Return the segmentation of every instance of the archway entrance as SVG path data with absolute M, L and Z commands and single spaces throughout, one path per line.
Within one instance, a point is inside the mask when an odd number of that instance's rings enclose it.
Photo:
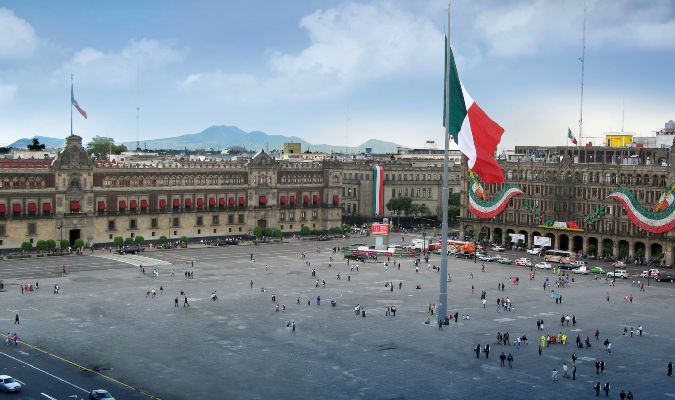
M 588 240 L 588 248 L 586 249 L 586 253 L 595 256 L 597 256 L 598 252 L 598 239 L 594 237 L 590 237 Z
M 574 236 L 573 241 L 572 250 L 576 252 L 582 252 L 584 251 L 583 244 L 583 237 L 581 236 Z
M 257 226 L 261 228 L 265 228 L 267 227 L 267 223 L 266 219 L 259 219 L 257 222 Z
M 624 240 L 620 240 L 619 243 L 619 259 L 623 260 L 624 259 L 628 256 L 629 252 L 629 244 L 628 242 Z
M 551 249 L 554 249 L 555 247 L 555 235 L 551 233 L 546 233 L 545 236 L 550 239 L 550 245 L 548 246 L 544 246 L 545 248 L 547 247 Z
M 654 243 L 650 246 L 650 250 L 651 256 L 649 261 L 654 260 L 658 260 L 659 262 L 662 257 L 662 247 L 659 243 Z
M 602 253 L 603 257 L 608 257 L 613 256 L 613 252 L 614 244 L 612 240 L 610 239 L 605 239 L 603 240 L 602 249 Z
M 559 250 L 569 251 L 569 239 L 568 235 L 564 234 L 560 234 L 559 237 Z
M 69 231 L 69 238 L 70 246 L 73 247 L 75 246 L 75 241 L 80 239 L 81 237 L 81 230 L 79 229 L 72 229 L 70 230 Z
M 503 238 L 503 232 L 501 228 L 495 228 L 493 231 L 492 239 L 494 243 L 500 245 L 504 242 L 502 240 Z
M 636 261 L 643 261 L 645 257 L 646 245 L 642 242 L 636 242 L 635 245 L 634 256 Z

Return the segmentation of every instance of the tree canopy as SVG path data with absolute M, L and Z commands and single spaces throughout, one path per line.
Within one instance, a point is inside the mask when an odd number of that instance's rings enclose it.
M 113 138 L 99 136 L 95 136 L 91 142 L 87 143 L 86 149 L 88 154 L 93 155 L 100 159 L 105 158 L 109 154 L 119 154 L 128 150 L 126 146 L 121 144 L 116 145 Z
M 46 146 L 45 145 L 40 143 L 38 138 L 36 136 L 34 139 L 33 137 L 31 144 L 27 145 L 27 149 L 31 151 L 39 151 L 44 150 Z

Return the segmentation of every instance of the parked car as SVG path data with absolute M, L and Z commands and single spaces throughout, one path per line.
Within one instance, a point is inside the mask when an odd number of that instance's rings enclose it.
M 520 258 L 515 260 L 515 264 L 519 266 L 529 267 L 532 266 L 532 262 L 529 259 L 525 258 Z
M 655 278 L 659 276 L 660 275 L 660 271 L 657 269 L 650 269 L 647 271 L 643 271 L 640 275 L 641 278 L 645 278 L 650 277 Z
M 110 400 L 115 400 L 113 396 L 107 391 L 102 389 L 95 389 L 90 392 L 89 397 L 90 400 L 103 400 L 101 399 Z
M 558 267 L 561 269 L 569 270 L 573 270 L 573 269 L 577 268 L 577 266 L 573 264 L 569 263 L 563 263 Z
M 501 264 L 512 264 L 512 260 L 508 258 L 505 257 L 501 257 L 496 260 L 496 261 Z
M 477 258 L 478 258 L 479 261 L 489 262 L 494 261 L 495 258 L 491 256 L 483 254 L 478 254 Z
M 572 265 L 576 267 L 583 267 L 581 266 L 587 267 L 587 262 L 583 261 L 575 261 L 570 263 L 570 265 Z
M 119 251 L 118 249 L 119 254 L 123 255 L 126 254 L 136 254 L 144 251 L 143 247 L 137 244 L 134 244 L 130 245 L 126 245 L 120 246 Z
M 582 274 L 586 275 L 590 273 L 590 271 L 586 266 L 582 266 L 572 270 L 572 273 L 578 274 Z
M 603 275 L 607 273 L 607 271 L 601 267 L 597 267 L 597 266 L 591 268 L 591 273 L 596 274 L 603 274 Z
M 369 258 L 364 254 L 347 254 L 343 256 L 345 257 L 343 258 L 347 259 L 364 262 Z
M 531 249 L 526 250 L 528 251 L 526 252 L 531 255 L 535 255 L 539 256 L 541 254 L 542 250 L 542 248 L 540 247 L 535 247 Z
M 16 392 L 21 391 L 22 387 L 22 383 L 18 381 L 14 378 L 8 375 L 0 375 L 0 388 L 5 392 Z
M 542 269 L 552 269 L 552 265 L 550 263 L 546 262 L 542 262 L 535 264 L 535 268 Z
M 672 282 L 674 278 L 670 275 L 666 275 L 660 274 L 657 278 L 656 276 L 656 281 L 661 282 Z
M 504 252 L 505 250 L 505 248 L 501 246 L 496 245 L 491 248 L 492 251 L 500 252 Z
M 617 278 L 626 279 L 628 278 L 628 274 L 627 270 L 619 269 L 615 270 L 617 271 L 611 271 L 607 272 L 607 278 Z

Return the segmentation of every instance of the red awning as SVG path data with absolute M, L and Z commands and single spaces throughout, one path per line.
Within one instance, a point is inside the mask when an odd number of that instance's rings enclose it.
M 246 204 L 246 199 L 243 197 L 239 197 L 238 202 L 239 206 L 245 206 Z
M 338 205 L 340 201 L 339 195 L 333 195 L 333 200 L 332 200 L 334 205 Z
M 266 196 L 259 196 L 259 205 L 266 205 L 267 201 Z
M 233 206 L 235 205 L 235 201 L 234 197 L 230 197 L 228 200 L 228 204 L 229 206 Z
M 143 198 L 140 202 L 140 205 L 141 209 L 147 209 L 148 207 L 148 201 L 144 199 Z
M 173 203 L 172 203 L 174 208 L 179 208 L 181 204 L 180 199 L 173 199 Z
M 27 209 L 29 213 L 36 213 L 37 211 L 37 204 L 32 202 L 28 203 Z
M 191 207 L 192 205 L 192 200 L 191 198 L 187 198 L 186 200 L 185 198 L 185 207 Z
M 198 207 L 203 207 L 204 205 L 204 199 L 202 198 L 197 198 L 196 203 Z
M 79 201 L 75 200 L 74 200 L 70 202 L 70 207 L 71 211 L 80 211 L 80 205 Z
M 219 198 L 219 204 L 222 208 L 223 207 L 226 205 L 226 200 L 223 196 L 223 198 Z M 234 204 L 233 202 L 232 204 Z
M 0 204 L 0 214 L 5 214 L 6 212 L 6 205 L 4 204 Z
M 214 198 L 209 198 L 209 205 L 210 207 L 214 207 L 216 204 L 216 199 Z M 224 204 L 224 199 L 222 199 L 223 201 L 223 206 Z
M 134 210 L 138 208 L 138 204 L 137 200 L 130 200 L 130 209 L 132 209 Z
M 167 208 L 167 201 L 164 199 L 160 199 L 159 202 L 159 207 L 163 209 Z
M 15 203 L 12 207 L 13 213 L 21 213 L 22 208 L 21 205 L 22 204 Z
M 284 195 L 280 196 L 280 201 L 279 201 L 282 206 L 286 205 L 287 200 L 286 196 L 282 196 Z
M 308 204 L 309 202 L 309 196 L 305 195 L 304 197 L 303 195 L 303 204 Z
M 42 210 L 44 214 L 48 214 L 51 213 L 51 203 L 43 203 L 42 206 Z
M 319 196 L 317 195 L 313 195 L 313 199 L 312 199 L 314 204 L 318 204 L 319 202 Z
M 104 211 L 106 209 L 106 205 L 105 201 L 98 201 L 97 208 L 100 211 Z
M 290 196 L 290 203 L 291 205 L 295 205 L 296 203 L 296 196 Z
M 120 202 L 119 200 L 119 210 L 125 210 L 127 208 L 127 204 L 125 200 L 121 200 Z

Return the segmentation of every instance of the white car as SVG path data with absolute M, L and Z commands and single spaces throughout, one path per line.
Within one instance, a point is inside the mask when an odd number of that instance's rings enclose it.
M 107 391 L 102 389 L 95 389 L 90 392 L 89 397 L 90 400 L 115 400 L 113 396 Z
M 526 258 L 520 258 L 515 260 L 515 264 L 519 266 L 529 267 L 533 265 L 532 264 L 530 260 Z
M 586 275 L 590 273 L 590 271 L 587 267 L 583 266 L 579 267 L 574 269 L 573 268 L 571 272 L 577 274 L 582 274 Z
M 21 391 L 22 387 L 22 383 L 8 375 L 0 375 L 0 388 L 5 392 L 16 392 Z
M 618 269 L 614 272 L 615 271 L 611 271 L 607 272 L 607 278 L 618 278 L 627 279 L 628 277 L 628 273 L 626 270 Z
M 651 269 L 647 271 L 643 271 L 640 275 L 641 278 L 653 277 L 654 278 L 659 277 L 660 273 L 661 272 L 657 269 Z
M 552 265 L 550 263 L 546 262 L 542 262 L 535 264 L 535 268 L 542 269 L 552 269 Z
M 538 247 L 534 247 L 536 248 L 526 250 L 528 251 L 526 252 L 531 255 L 540 255 L 542 250 Z
M 496 245 L 491 248 L 492 251 L 501 252 L 505 251 L 505 248 L 501 246 Z

